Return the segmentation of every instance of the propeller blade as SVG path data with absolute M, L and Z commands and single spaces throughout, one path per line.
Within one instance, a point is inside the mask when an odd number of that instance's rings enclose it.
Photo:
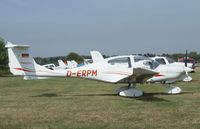
M 187 50 L 186 48 L 185 60 L 184 58 L 185 63 L 185 67 L 187 67 L 187 64 L 188 60 L 187 62 L 188 56 Z

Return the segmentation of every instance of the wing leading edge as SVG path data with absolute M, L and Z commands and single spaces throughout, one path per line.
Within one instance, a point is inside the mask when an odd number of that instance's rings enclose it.
M 122 83 L 143 83 L 145 82 L 150 78 L 159 73 L 157 72 L 155 72 L 155 71 L 143 68 L 134 68 L 133 70 L 133 74 L 130 76 L 119 81 L 117 82 Z

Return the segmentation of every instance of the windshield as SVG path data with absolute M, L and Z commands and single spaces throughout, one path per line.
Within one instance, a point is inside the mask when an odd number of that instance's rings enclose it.
M 129 57 L 119 57 L 121 58 L 117 58 L 109 60 L 108 63 L 112 65 L 119 66 L 124 66 L 130 68 L 131 68 L 131 64 L 130 59 Z
M 167 59 L 170 64 L 176 62 L 174 60 L 168 57 L 167 58 Z
M 150 67 L 152 69 L 156 69 L 160 64 L 156 61 L 152 60 L 148 60 L 143 63 L 143 64 Z
M 144 64 L 147 68 L 151 69 L 155 69 L 161 64 L 159 63 L 158 62 L 147 57 L 141 56 L 134 56 L 134 59 L 135 63 L 140 62 L 140 61 L 143 62 L 143 66 Z
M 148 57 L 140 56 L 134 56 L 134 62 L 138 62 L 142 60 L 149 60 L 149 58 Z
M 164 59 L 162 58 L 156 58 L 155 61 L 156 61 L 160 64 L 161 64 L 165 65 L 166 63 Z

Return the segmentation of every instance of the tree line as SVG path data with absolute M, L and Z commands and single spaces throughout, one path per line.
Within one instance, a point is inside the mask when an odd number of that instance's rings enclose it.
M 91 59 L 91 56 L 86 55 L 82 56 L 74 52 L 72 52 L 67 55 L 67 56 L 48 57 L 43 58 L 41 57 L 36 57 L 34 58 L 38 64 L 44 65 L 45 64 L 49 64 L 54 63 L 52 64 L 58 65 L 58 62 L 56 62 L 60 59 L 64 61 L 70 60 L 74 60 L 79 63 L 83 63 L 84 61 L 84 59 Z M 0 38 L 0 76 L 3 73 L 8 72 L 8 59 L 7 48 L 6 50 L 5 45 L 6 43 L 4 39 Z M 185 53 L 177 53 L 173 54 L 162 54 L 159 56 L 164 56 L 169 57 L 175 60 L 176 62 L 178 58 L 180 58 L 185 57 Z M 194 58 L 197 62 L 200 62 L 200 54 L 196 52 L 189 52 L 188 55 L 188 57 Z M 143 55 L 146 56 L 151 57 L 156 55 L 157 54 L 152 54 L 148 53 Z M 109 57 L 110 56 L 102 55 L 105 57 Z
M 76 52 L 72 52 L 70 53 L 66 56 L 49 57 L 41 58 L 43 57 L 36 57 L 34 58 L 37 63 L 43 65 L 48 64 L 52 64 L 52 63 L 56 65 L 58 65 L 58 60 L 63 60 L 64 62 L 70 60 L 74 60 L 78 63 L 83 63 L 84 61 L 84 57 L 79 55 L 80 54 L 74 53 Z
M 5 47 L 5 42 L 1 37 L 0 40 L 0 75 L 6 73 L 8 73 L 8 60 L 7 49 Z

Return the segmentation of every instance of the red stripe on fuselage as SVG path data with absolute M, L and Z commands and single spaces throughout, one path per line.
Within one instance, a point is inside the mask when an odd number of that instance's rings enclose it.
M 160 77 L 165 75 L 157 74 L 153 76 L 156 77 Z
M 34 71 L 21 68 L 14 68 L 17 70 L 28 72 L 34 72 Z
M 104 72 L 107 74 L 114 74 L 127 76 L 131 76 L 131 74 L 119 72 Z

